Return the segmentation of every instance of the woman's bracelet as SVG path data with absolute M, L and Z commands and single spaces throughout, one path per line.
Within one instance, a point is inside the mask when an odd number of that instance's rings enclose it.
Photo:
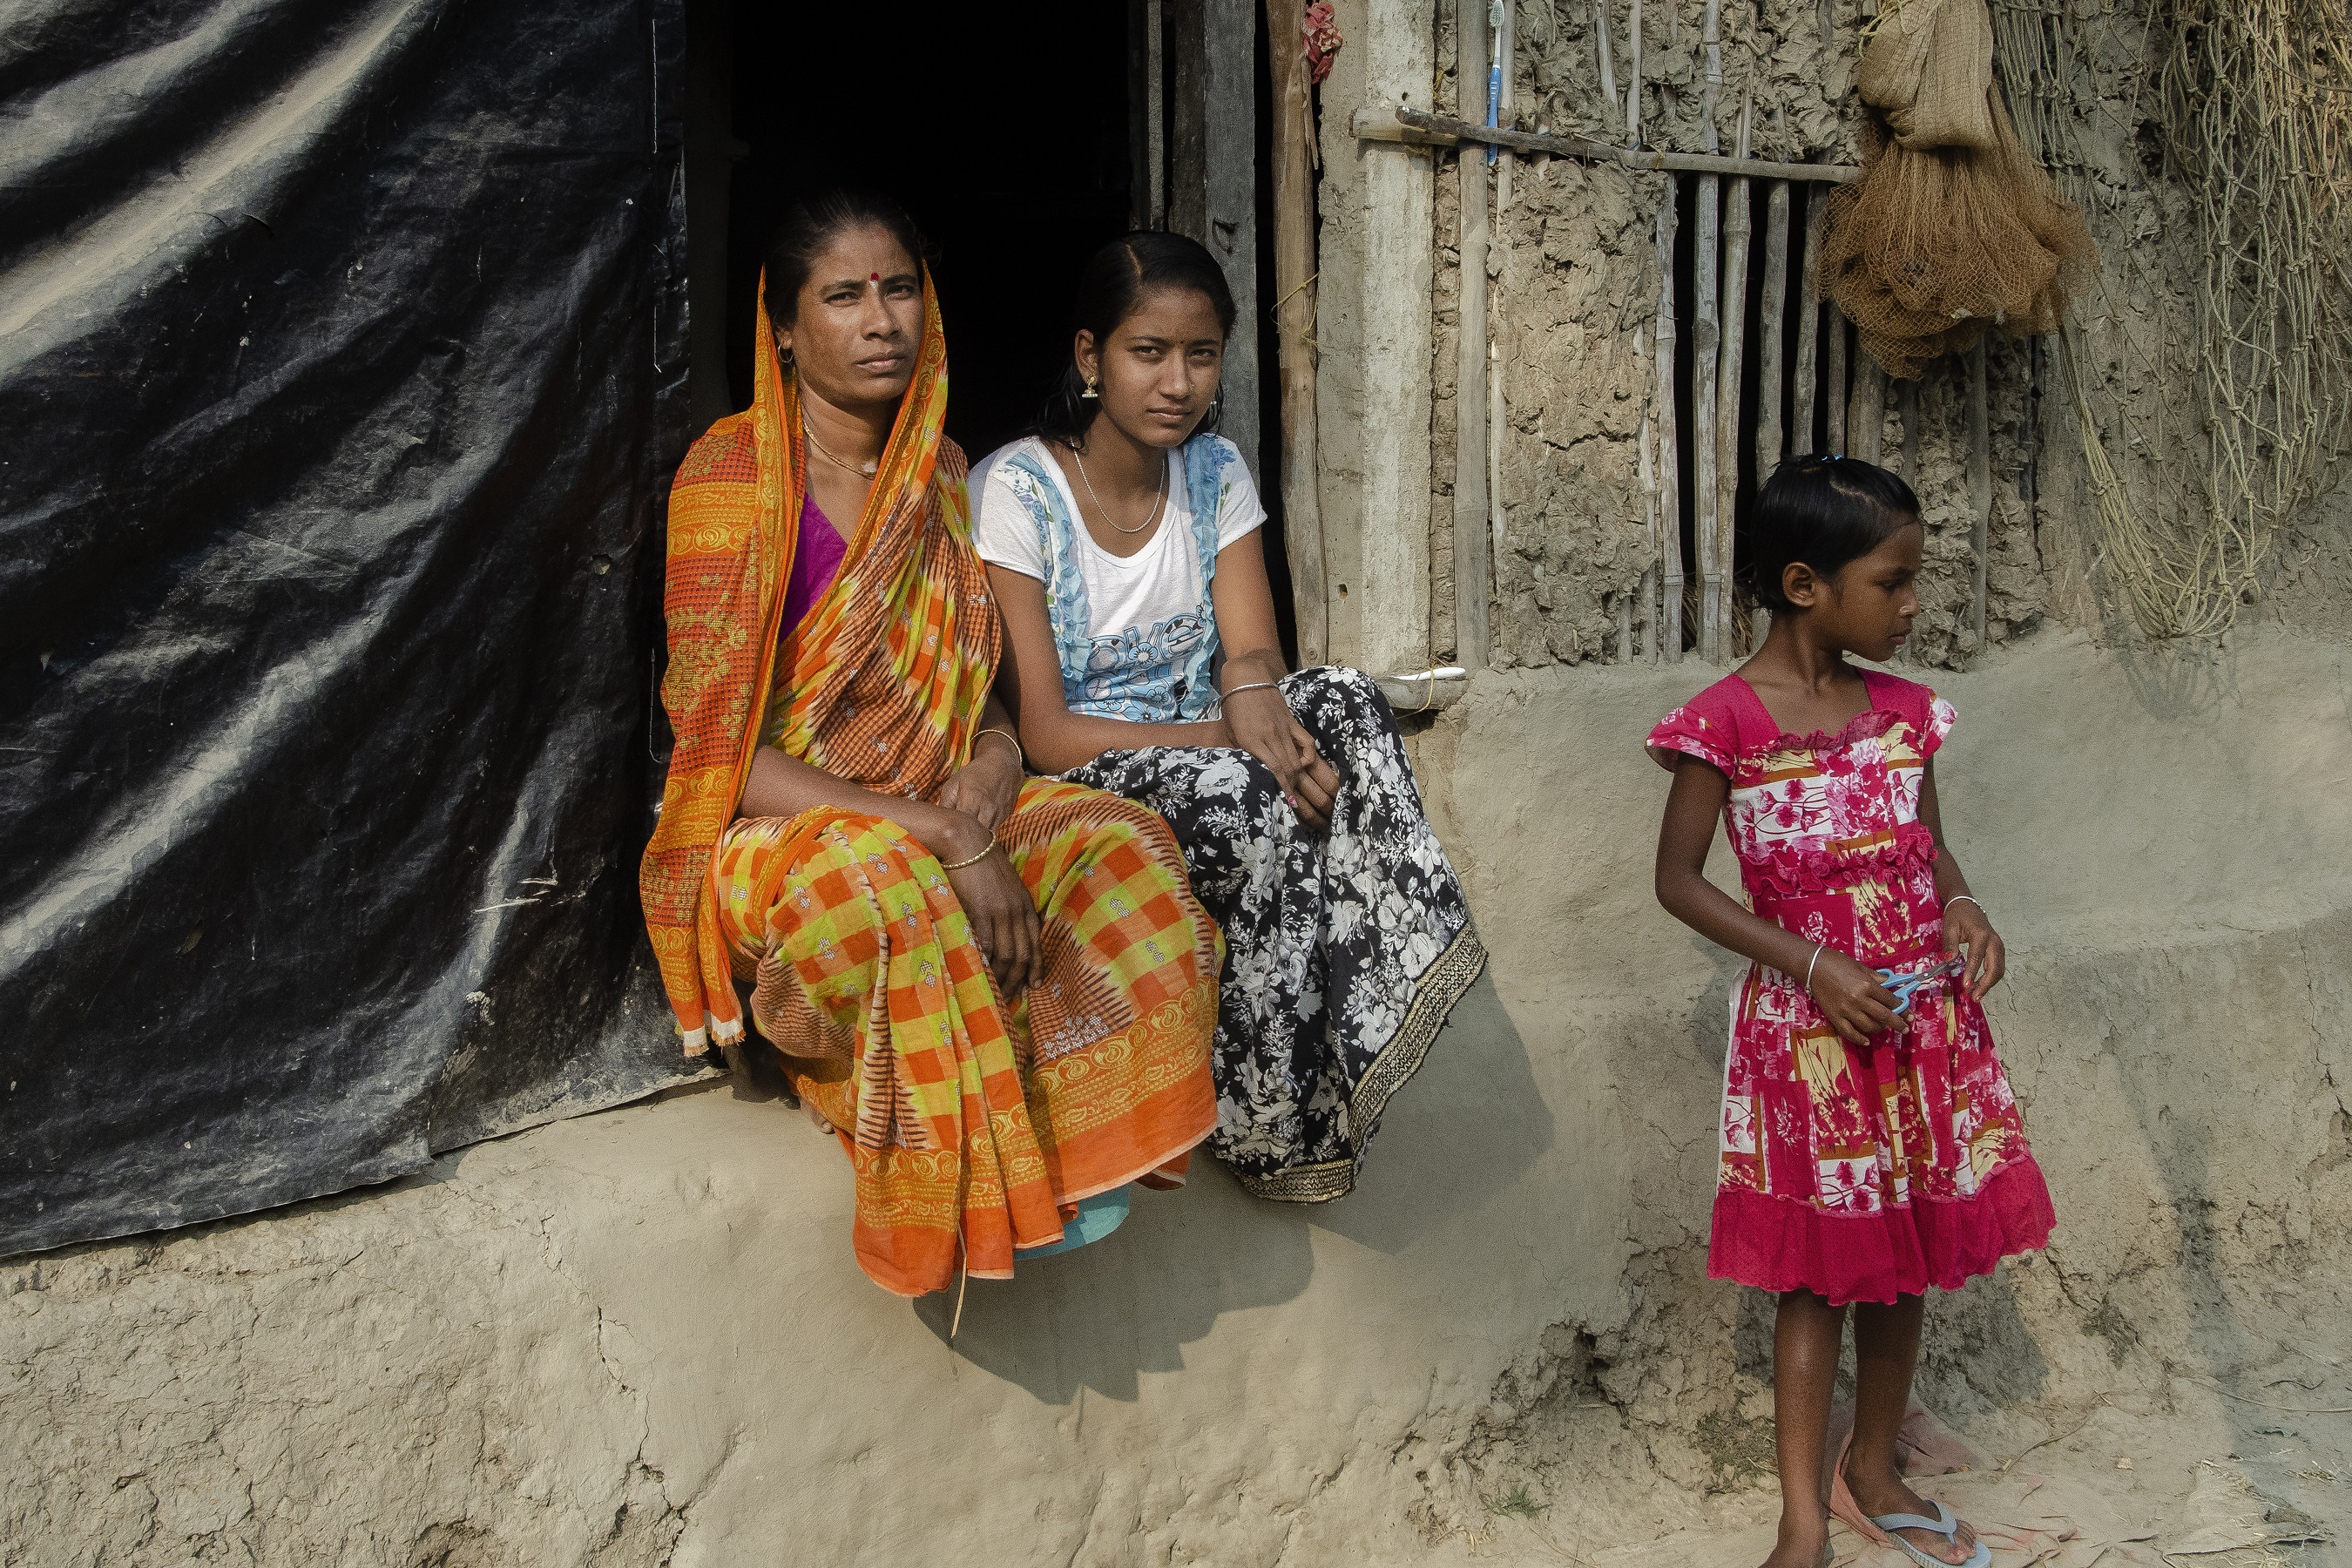
M 1961 901 L 1967 901 L 1976 906 L 1981 914 L 1985 913 L 1982 904 L 1971 895 L 1964 893 L 1953 897 L 1944 902 L 1941 912 L 1948 914 L 1951 904 Z
M 1815 968 L 1827 943 L 1817 943 L 1810 961 L 1804 978 L 1804 988 L 1809 995 Z
M 1025 753 L 1015 735 L 1001 727 L 988 727 L 981 730 L 974 735 L 973 742 L 975 748 L 980 738 L 992 734 L 1003 738 L 1014 746 L 1017 759 L 1025 763 Z
M 942 870 L 950 872 L 974 865 L 999 847 L 992 830 L 988 844 L 982 850 L 967 858 L 950 863 L 942 863 Z
M 1278 682 L 1269 681 L 1244 684 L 1234 687 L 1223 692 L 1222 697 L 1225 699 L 1243 692 L 1259 689 L 1279 690 Z

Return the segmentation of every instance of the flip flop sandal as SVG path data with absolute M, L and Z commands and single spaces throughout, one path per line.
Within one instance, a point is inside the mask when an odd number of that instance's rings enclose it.
M 1871 1517 L 1871 1523 L 1885 1534 L 1891 1543 L 1906 1552 L 1924 1568 L 1990 1568 L 1993 1552 L 1987 1541 L 1979 1538 L 1972 1556 L 1958 1563 L 1951 1563 L 1927 1553 L 1895 1531 L 1907 1529 L 1922 1530 L 1944 1536 L 1948 1541 L 1955 1540 L 1959 1522 L 1945 1504 L 1935 1500 L 1936 1519 L 1901 1512 Z

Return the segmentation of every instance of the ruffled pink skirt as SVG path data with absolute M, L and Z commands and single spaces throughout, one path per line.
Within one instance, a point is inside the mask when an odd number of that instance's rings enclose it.
M 1899 1296 L 1957 1289 L 1971 1278 L 1991 1273 L 2002 1258 L 2044 1247 L 2055 1222 L 2052 1200 L 2039 1167 L 2028 1152 L 1995 1173 L 1969 1197 L 1919 1196 L 1874 1214 L 1824 1214 L 1805 1200 L 1732 1187 L 1719 1188 L 1714 1205 L 1708 1276 L 1776 1291 L 1807 1289 L 1838 1306 L 1855 1301 L 1891 1303 Z

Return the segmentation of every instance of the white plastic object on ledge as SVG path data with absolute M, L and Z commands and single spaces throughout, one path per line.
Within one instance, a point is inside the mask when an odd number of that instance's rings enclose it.
M 1435 711 L 1451 705 L 1468 689 L 1468 672 L 1463 667 L 1449 665 L 1423 670 L 1374 677 L 1391 707 L 1402 716 Z

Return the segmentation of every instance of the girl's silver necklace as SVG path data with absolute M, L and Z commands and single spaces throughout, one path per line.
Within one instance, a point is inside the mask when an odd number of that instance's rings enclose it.
M 1074 446 L 1070 450 L 1077 463 L 1082 481 L 1089 497 L 1108 524 L 1124 535 L 1133 535 L 1145 531 L 1159 521 L 1168 492 L 1168 466 L 1164 457 L 1160 464 L 1160 489 L 1151 511 L 1143 523 L 1134 528 L 1127 528 L 1118 524 L 1093 489 L 1081 453 Z

